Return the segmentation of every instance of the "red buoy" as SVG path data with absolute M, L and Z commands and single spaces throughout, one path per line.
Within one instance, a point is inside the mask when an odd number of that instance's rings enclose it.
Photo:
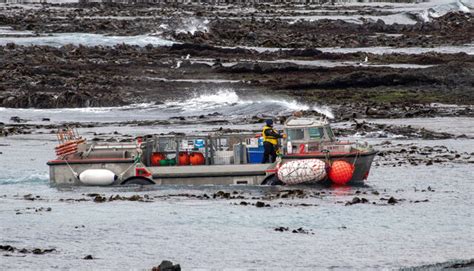
M 336 184 L 340 185 L 344 185 L 351 180 L 352 177 L 354 172 L 355 166 L 343 160 L 338 160 L 333 162 L 329 171 L 328 176 L 331 181 Z
M 180 152 L 178 158 L 178 165 L 189 165 L 190 163 L 190 157 L 188 153 L 186 152 Z
M 164 154 L 163 153 L 155 152 L 153 154 L 152 152 L 151 159 L 151 166 L 160 166 L 160 161 L 165 159 L 166 158 Z
M 192 152 L 189 156 L 190 160 L 190 164 L 193 165 L 201 165 L 205 164 L 205 159 L 203 154 L 199 152 Z

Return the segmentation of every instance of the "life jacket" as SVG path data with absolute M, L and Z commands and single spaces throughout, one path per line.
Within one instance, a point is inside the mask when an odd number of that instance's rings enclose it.
M 267 126 L 264 126 L 262 133 L 264 142 L 268 142 L 274 145 L 277 145 L 278 143 L 278 138 L 277 138 L 273 136 L 268 136 L 264 133 L 269 129 L 271 129 L 276 133 L 278 132 L 271 127 L 266 125 Z

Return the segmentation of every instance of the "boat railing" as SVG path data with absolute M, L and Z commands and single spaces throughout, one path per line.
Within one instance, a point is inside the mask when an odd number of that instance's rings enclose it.
M 254 144 L 258 144 L 258 138 L 255 138 L 255 134 L 219 134 L 197 135 L 156 135 L 143 140 L 142 146 L 144 155 L 144 164 L 151 166 L 158 166 L 155 157 L 160 157 L 160 165 L 187 165 L 188 163 L 192 165 L 198 164 L 209 165 L 238 164 L 245 164 L 249 162 L 247 150 Z M 202 156 L 202 161 L 193 161 L 187 162 L 187 156 Z

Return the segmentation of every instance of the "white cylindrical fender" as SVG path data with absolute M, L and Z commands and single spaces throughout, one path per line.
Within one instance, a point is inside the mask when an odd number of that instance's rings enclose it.
M 115 181 L 117 177 L 112 171 L 105 169 L 88 169 L 79 174 L 79 179 L 83 184 L 90 185 L 102 186 L 106 185 L 110 185 Z
M 293 184 L 298 184 L 306 182 L 317 182 L 323 180 L 326 176 L 326 165 L 324 161 L 317 159 L 304 159 L 302 160 L 295 160 L 284 163 L 278 170 L 278 176 L 279 180 L 286 184 L 292 185 Z

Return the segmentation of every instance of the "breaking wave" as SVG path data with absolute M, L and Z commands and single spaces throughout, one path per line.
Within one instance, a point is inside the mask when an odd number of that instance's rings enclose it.
M 187 18 L 183 19 L 181 26 L 176 29 L 175 32 L 178 33 L 191 33 L 193 36 L 197 31 L 204 32 L 208 32 L 208 25 L 209 21 L 207 19 L 203 20 L 193 17 L 189 17 L 191 18 Z
M 433 6 L 426 9 L 417 11 L 409 12 L 407 13 L 412 15 L 419 20 L 424 22 L 428 22 L 435 18 L 441 17 L 450 12 L 455 12 L 472 13 L 474 6 L 474 0 L 456 0 L 456 1 Z
M 335 118 L 330 108 L 326 106 L 304 104 L 293 99 L 268 97 L 264 95 L 239 96 L 235 91 L 228 89 L 220 89 L 215 92 L 198 94 L 191 98 L 183 101 L 172 101 L 165 103 L 165 106 L 172 107 L 181 107 L 184 113 L 195 113 L 199 112 L 206 113 L 213 113 L 209 111 L 214 111 L 225 115 L 236 116 L 261 114 L 270 115 L 281 115 L 290 113 L 294 111 L 304 111 L 313 110 L 330 118 Z
M 317 112 L 330 118 L 334 118 L 332 111 L 328 106 L 323 106 L 316 104 L 311 104 L 303 103 L 293 99 L 285 97 L 277 97 L 259 94 L 238 95 L 233 89 L 219 89 L 203 93 L 201 92 L 184 99 L 175 99 L 166 101 L 161 104 L 155 104 L 155 102 L 134 104 L 120 107 L 99 107 L 77 108 L 45 109 L 16 109 L 8 108 L 8 114 L 0 114 L 0 122 L 9 122 L 11 116 L 17 116 L 30 122 L 35 122 L 42 123 L 42 119 L 47 118 L 52 122 L 115 122 L 136 120 L 165 119 L 178 116 L 197 116 L 218 113 L 219 115 L 231 118 L 235 118 L 259 115 L 272 116 L 288 115 L 296 111 L 307 111 L 312 110 Z M 0 108 L 1 112 L 7 108 Z
M 197 32 L 208 32 L 209 28 L 208 29 L 209 19 L 201 19 L 193 17 L 188 17 L 186 18 L 175 18 L 167 24 L 162 24 L 158 27 L 165 31 L 172 31 L 177 34 L 182 33 L 189 33 L 193 35 Z M 160 34 L 160 31 L 156 32 Z

